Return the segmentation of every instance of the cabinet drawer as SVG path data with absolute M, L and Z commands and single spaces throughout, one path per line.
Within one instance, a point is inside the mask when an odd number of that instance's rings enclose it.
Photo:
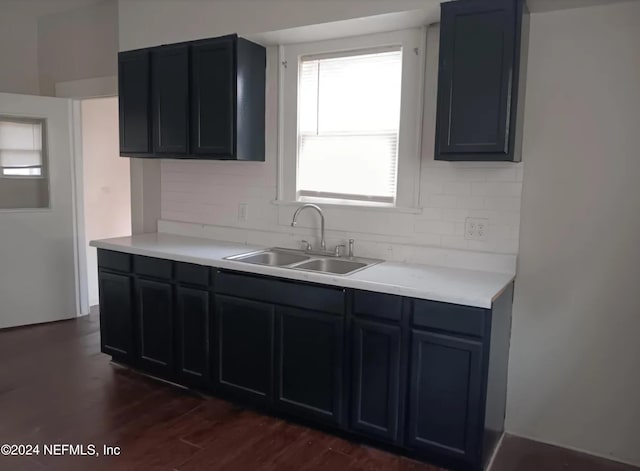
M 131 256 L 130 254 L 106 250 L 102 249 L 98 249 L 98 266 L 101 268 L 129 273 L 131 270 Z
M 413 324 L 417 326 L 436 329 L 461 334 L 482 337 L 484 333 L 485 310 L 480 308 L 471 307 L 431 301 L 419 300 L 413 300 Z
M 134 271 L 136 274 L 160 279 L 171 279 L 172 275 L 172 261 L 168 260 L 142 256 L 134 256 Z
M 249 299 L 319 311 L 340 314 L 344 314 L 344 289 L 323 287 L 306 284 L 239 274 L 230 272 L 219 271 L 216 276 L 215 285 L 216 293 L 219 293 Z
M 175 268 L 175 277 L 177 282 L 188 284 L 196 285 L 204 287 L 208 287 L 209 283 L 209 279 L 210 267 L 186 263 L 176 263 Z
M 402 298 L 398 296 L 365 291 L 356 291 L 354 294 L 354 303 L 353 308 L 354 314 L 376 317 L 384 319 L 399 321 L 401 319 L 402 303 Z

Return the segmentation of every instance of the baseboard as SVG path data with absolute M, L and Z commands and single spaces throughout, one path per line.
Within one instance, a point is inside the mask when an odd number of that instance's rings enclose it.
M 640 463 L 635 463 L 628 461 L 609 455 L 605 455 L 571 446 L 566 445 L 555 442 L 529 436 L 507 432 L 506 434 L 516 437 L 525 439 L 543 444 L 561 448 L 598 458 L 634 467 L 640 467 Z
M 486 467 L 486 471 L 490 471 L 492 467 L 499 450 L 501 447 L 505 434 L 506 433 L 502 432 L 494 448 L 491 456 L 488 462 Z

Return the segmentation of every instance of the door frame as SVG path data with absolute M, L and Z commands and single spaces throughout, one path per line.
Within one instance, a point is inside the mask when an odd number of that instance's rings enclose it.
M 84 209 L 83 156 L 82 147 L 82 127 L 81 100 L 72 98 L 69 103 L 71 156 L 72 168 L 72 187 L 74 231 L 74 250 L 75 258 L 74 262 L 76 301 L 76 316 L 80 317 L 90 313 L 87 262 L 87 254 Z
M 117 76 L 113 77 L 102 77 L 55 83 L 56 97 L 69 100 L 70 138 L 72 173 L 72 187 L 74 232 L 74 256 L 76 303 L 76 316 L 78 317 L 89 314 L 90 310 L 87 263 L 87 255 L 85 221 L 84 214 L 84 163 L 82 132 L 82 121 L 81 102 L 85 99 L 113 97 L 118 97 L 117 88 Z

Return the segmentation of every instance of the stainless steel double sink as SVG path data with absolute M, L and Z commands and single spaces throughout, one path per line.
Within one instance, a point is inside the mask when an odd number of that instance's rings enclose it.
M 333 256 L 329 254 L 320 254 L 298 250 L 279 248 L 271 248 L 267 249 L 225 257 L 226 260 L 232 260 L 246 263 L 308 271 L 345 276 L 367 268 L 374 265 L 382 262 L 382 260 L 353 257 L 346 258 Z

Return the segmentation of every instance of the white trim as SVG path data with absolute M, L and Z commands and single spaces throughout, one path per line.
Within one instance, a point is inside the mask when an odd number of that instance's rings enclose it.
M 547 440 L 526 435 L 505 431 L 508 435 L 525 439 L 543 444 L 565 449 L 580 453 L 601 459 L 634 467 L 637 467 L 640 463 L 628 461 L 608 454 L 604 454 L 586 450 L 581 448 L 559 443 L 551 440 Z
M 417 177 L 414 181 L 415 187 L 413 193 L 414 198 L 412 202 L 412 207 L 420 207 L 420 198 L 422 167 L 422 160 L 424 136 L 423 129 L 424 131 L 425 108 L 424 104 L 426 83 L 427 51 L 427 41 L 428 27 L 425 25 L 421 27 L 421 43 L 418 47 L 419 65 L 419 77 L 418 81 L 419 85 L 417 100 L 419 104 L 417 111 L 416 124 L 416 144 L 418 164 L 416 173 Z M 439 67 L 436 63 L 434 67 Z
M 320 204 L 324 207 L 334 207 L 339 209 L 365 211 L 389 212 L 413 214 L 420 214 L 423 212 L 423 208 L 404 207 L 372 203 L 368 203 L 363 201 L 344 201 L 340 202 L 334 201 L 329 202 L 326 199 L 305 197 L 304 201 L 284 200 L 275 200 L 271 201 L 272 204 L 278 206 L 298 206 L 310 202 L 314 202 Z
M 316 42 L 291 45 L 279 47 L 279 72 L 278 143 L 277 200 L 285 202 L 297 201 L 296 187 L 297 177 L 297 139 L 298 101 L 297 97 L 298 83 L 298 62 L 301 57 L 346 53 L 392 46 L 403 46 L 402 108 L 398 146 L 398 160 L 396 198 L 396 206 L 384 208 L 389 211 L 397 210 L 402 213 L 402 208 L 414 208 L 419 212 L 419 193 L 421 169 L 424 83 L 426 60 L 426 28 L 413 29 Z M 355 206 L 332 203 L 338 206 Z M 418 51 L 417 58 L 414 49 Z
M 55 97 L 70 98 L 79 99 L 103 97 L 112 97 L 118 95 L 118 79 L 117 75 L 110 76 L 96 77 L 85 79 L 57 82 L 55 85 Z
M 277 156 L 276 195 L 277 200 L 285 200 L 284 191 L 284 99 L 285 95 L 284 90 L 284 65 L 285 57 L 284 48 L 281 44 L 278 48 L 277 74 L 278 84 L 278 129 L 277 152 Z
M 89 314 L 87 260 L 86 254 L 87 250 L 84 217 L 83 164 L 82 141 L 82 123 L 81 104 L 79 100 L 69 100 L 69 120 L 71 155 L 72 192 L 73 206 L 74 267 L 76 298 L 76 316 Z
M 490 471 L 493 465 L 497 455 L 502 445 L 505 436 L 505 432 L 503 431 L 500 436 L 493 450 L 490 458 L 486 467 L 486 471 Z M 492 299 L 496 299 L 498 295 L 497 295 Z M 501 291 L 502 293 L 506 287 Z

